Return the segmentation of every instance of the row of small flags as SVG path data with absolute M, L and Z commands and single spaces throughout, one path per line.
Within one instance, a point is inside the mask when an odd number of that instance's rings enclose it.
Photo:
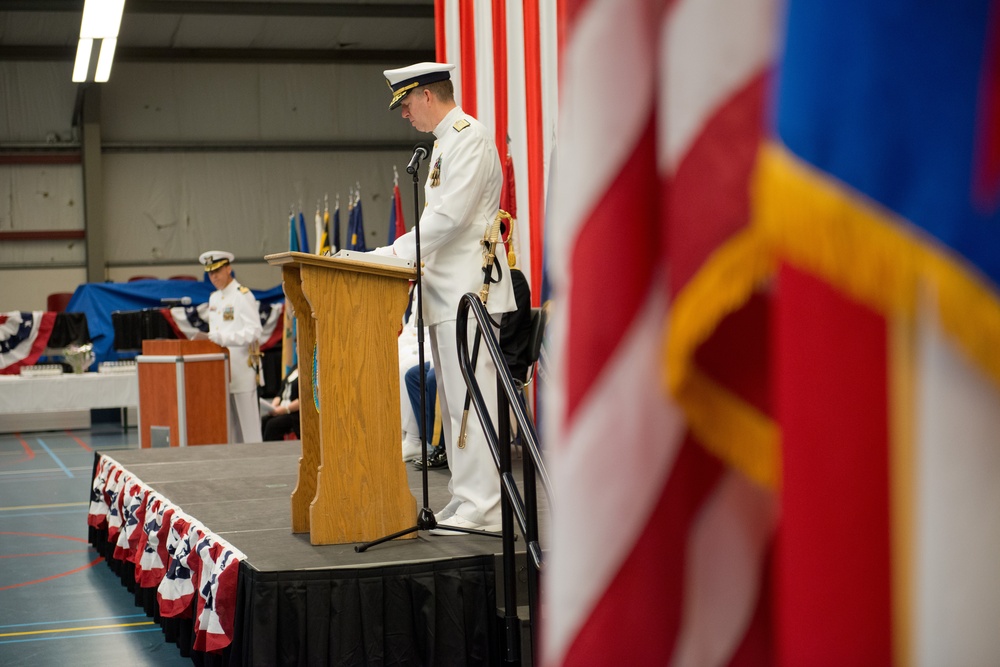
M 337 196 L 332 217 L 329 208 L 329 195 L 324 197 L 322 215 L 318 202 L 314 222 L 317 242 L 316 255 L 330 255 L 340 251 L 340 200 Z M 364 252 L 368 251 L 365 236 L 359 183 L 356 189 L 349 190 L 348 201 L 348 219 L 344 249 Z M 298 364 L 296 340 L 297 326 L 292 309 L 285 307 L 284 314 L 282 361 L 283 370 L 282 377 L 286 377 Z M 289 233 L 289 250 L 295 252 L 310 253 L 309 239 L 304 215 L 300 208 L 297 215 L 290 208 L 288 225 Z M 393 200 L 390 210 L 387 245 L 391 245 L 397 237 L 406 232 L 398 182 L 398 174 L 394 166 Z
M 324 198 L 322 212 L 318 202 L 314 220 L 315 239 L 317 239 L 316 254 L 325 255 L 333 254 L 340 250 L 340 199 L 336 198 L 332 220 L 329 208 L 329 195 Z M 360 187 L 350 190 L 348 198 L 348 219 L 344 249 L 368 252 L 365 237 Z M 310 247 L 304 214 L 300 209 L 297 215 L 290 209 L 289 218 L 289 251 L 310 253 Z M 393 201 L 391 205 L 386 246 L 390 245 L 406 231 L 397 176 L 393 188 Z

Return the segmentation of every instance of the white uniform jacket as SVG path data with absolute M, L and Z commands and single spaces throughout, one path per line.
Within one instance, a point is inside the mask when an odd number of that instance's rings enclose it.
M 224 289 L 215 291 L 210 295 L 208 316 L 209 328 L 209 339 L 219 345 L 229 348 L 231 373 L 230 393 L 239 393 L 255 390 L 257 386 L 257 373 L 249 364 L 249 345 L 260 338 L 262 334 L 258 304 L 251 291 L 241 285 L 234 279 Z
M 434 130 L 436 141 L 428 163 L 428 176 L 424 186 L 425 207 L 420 219 L 421 260 L 424 264 L 423 282 L 424 322 L 427 326 L 455 320 L 459 301 L 466 292 L 478 293 L 483 286 L 483 236 L 498 211 L 502 177 L 501 167 L 493 136 L 474 118 L 455 106 Z M 487 310 L 494 315 L 516 310 L 510 275 L 502 245 L 497 245 L 502 277 L 499 283 L 491 285 L 487 301 Z M 412 230 L 395 240 L 392 248 L 397 256 L 415 261 L 415 234 Z

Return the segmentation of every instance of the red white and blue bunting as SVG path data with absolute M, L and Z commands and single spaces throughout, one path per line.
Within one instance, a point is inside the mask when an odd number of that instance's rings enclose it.
M 0 314 L 0 374 L 18 374 L 21 367 L 33 365 L 44 352 L 50 338 L 57 313 L 40 311 L 28 312 L 14 311 Z
M 107 530 L 107 543 L 115 545 L 112 558 L 135 565 L 135 582 L 142 588 L 156 588 L 160 614 L 167 618 L 194 618 L 194 650 L 208 652 L 219 652 L 232 642 L 234 628 L 238 570 L 244 554 L 177 507 L 168 499 L 153 490 L 111 458 L 101 454 L 92 483 L 88 525 L 97 530 Z

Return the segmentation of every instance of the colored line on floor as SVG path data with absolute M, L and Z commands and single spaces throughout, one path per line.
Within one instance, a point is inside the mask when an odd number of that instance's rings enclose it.
M 0 591 L 41 583 L 79 572 L 92 567 L 99 563 L 104 561 L 104 558 L 99 556 L 91 562 L 83 566 L 64 572 L 34 580 L 13 584 L 6 586 L 0 587 Z
M 36 478 L 42 475 L 50 475 L 62 472 L 57 468 L 41 468 L 39 469 L 17 470 L 0 471 L 0 476 L 16 479 L 23 478 Z M 87 467 L 77 466 L 70 469 L 79 472 L 87 471 L 88 473 L 93 468 Z M 65 474 L 60 474 L 55 478 L 60 479 L 65 479 Z
M 116 632 L 99 632 L 83 634 L 77 634 L 54 636 L 41 636 L 19 639 L 0 639 L 0 645 L 7 644 L 68 639 L 86 638 L 113 635 L 118 636 L 126 634 L 144 633 L 162 631 L 160 627 L 146 627 Z
M 0 535 L 14 535 L 26 537 L 35 537 L 55 539 L 59 539 L 89 544 L 88 539 L 72 536 L 51 534 L 47 533 L 40 533 L 16 531 L 0 531 Z
M 18 506 L 0 507 L 0 512 L 7 511 L 12 511 L 36 509 L 63 508 L 66 507 L 78 507 L 82 506 L 89 507 L 89 502 L 79 502 L 56 503 L 46 504 L 24 505 Z
M 76 549 L 78 550 L 56 551 L 19 554 L 0 555 L 0 559 L 6 559 L 43 556 L 58 555 L 63 555 L 84 553 L 90 550 L 88 549 Z
M 6 520 L 7 519 L 22 517 L 45 516 L 50 516 L 66 514 L 79 514 L 79 509 L 66 509 L 62 510 L 25 512 L 0 515 L 0 519 Z
M 98 621 L 103 621 L 142 617 L 146 619 L 146 614 L 142 613 L 131 614 L 71 619 L 65 619 L 54 621 L 43 621 L 27 623 L 0 625 L 0 629 L 5 629 L 19 627 L 26 627 L 44 625 L 54 625 L 64 623 L 88 623 Z
M 41 438 L 36 438 L 36 440 L 43 448 L 61 469 L 65 472 L 68 477 L 73 478 L 73 474 Z
M 34 459 L 35 453 L 27 442 L 27 441 L 23 439 L 20 433 L 14 433 L 13 435 L 18 441 L 25 453 L 18 459 L 8 463 L 11 465 L 19 464 Z
M 76 443 L 86 451 L 93 452 L 92 447 L 87 444 L 77 436 L 70 431 L 69 430 L 65 430 L 66 435 L 73 439 Z
M 57 633 L 85 631 L 115 628 L 121 628 L 141 626 L 149 626 L 154 624 L 152 620 L 143 622 L 89 626 L 54 629 L 24 631 L 8 633 L 0 633 L 0 638 Z

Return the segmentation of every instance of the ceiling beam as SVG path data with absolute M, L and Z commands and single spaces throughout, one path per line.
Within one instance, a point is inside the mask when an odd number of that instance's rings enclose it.
M 244 1 L 227 2 L 214 0 L 196 1 L 192 0 L 128 0 L 125 4 L 125 14 L 193 15 L 325 17 L 378 18 L 434 18 L 434 4 L 394 3 L 287 2 L 267 1 L 256 2 Z M 82 13 L 84 0 L 0 0 L 0 11 L 11 12 L 63 12 Z

